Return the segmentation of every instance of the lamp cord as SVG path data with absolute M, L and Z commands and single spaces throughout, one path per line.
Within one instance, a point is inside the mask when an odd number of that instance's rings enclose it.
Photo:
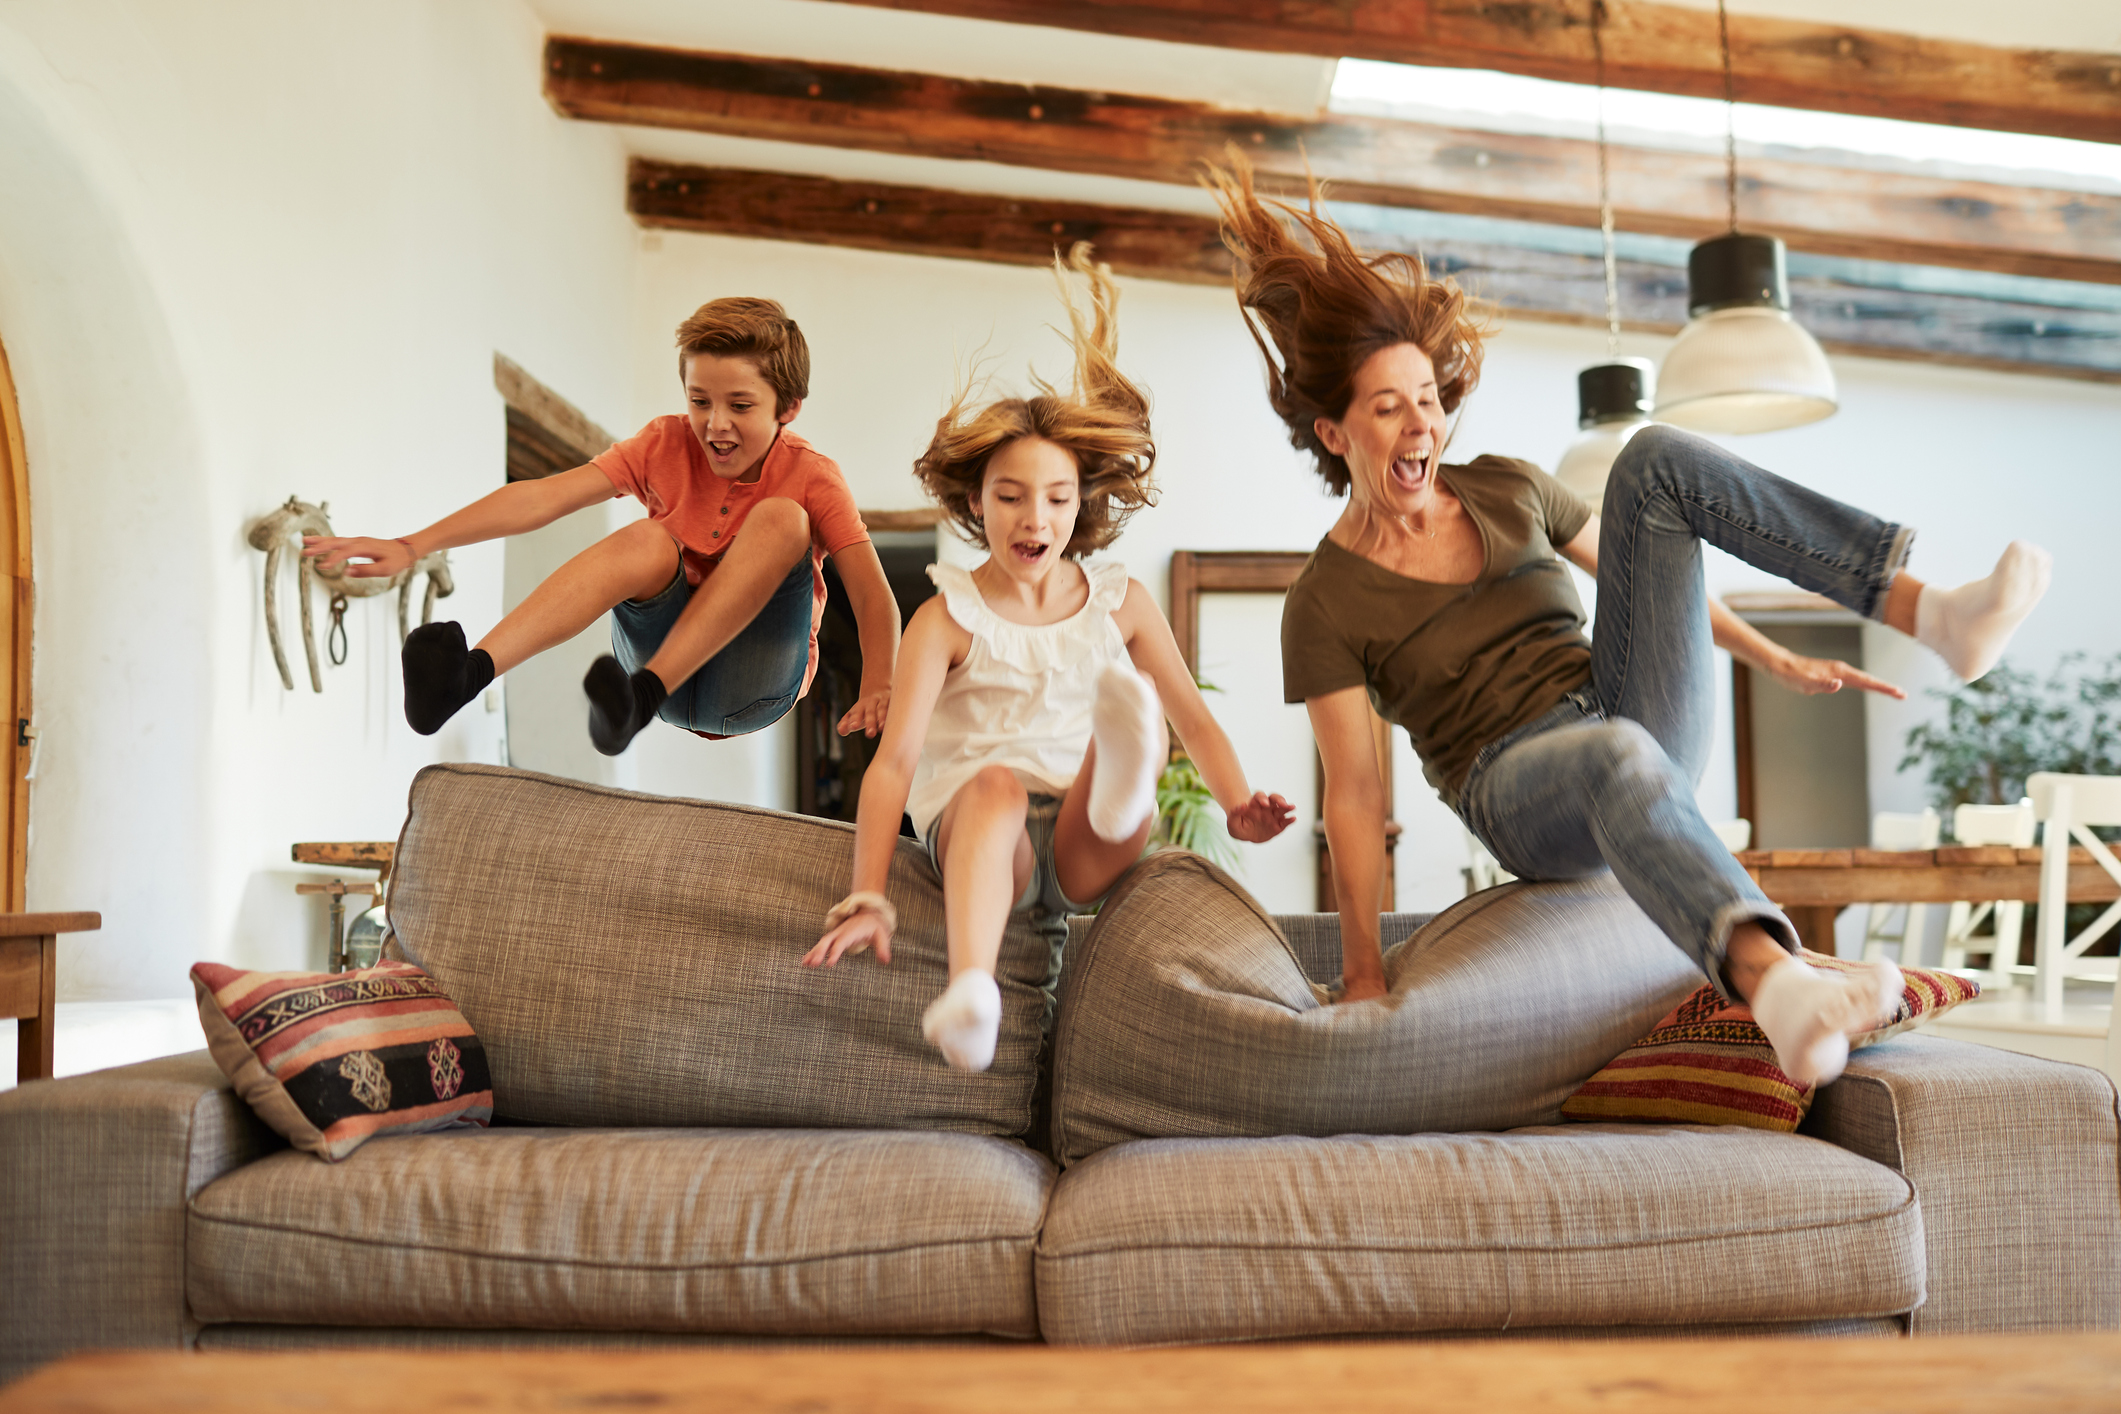
M 1591 32 L 1594 54 L 1597 100 L 1596 119 L 1599 197 L 1608 333 L 1608 361 L 1618 359 L 1620 329 L 1614 216 L 1610 193 L 1608 150 L 1604 104 L 1605 68 L 1602 38 L 1603 0 L 1590 0 Z
M 1731 48 L 1728 30 L 1728 15 L 1725 0 L 1718 0 L 1719 33 L 1723 73 L 1724 94 L 1726 105 L 1726 188 L 1729 231 L 1733 235 L 1738 232 L 1735 144 L 1735 104 Z

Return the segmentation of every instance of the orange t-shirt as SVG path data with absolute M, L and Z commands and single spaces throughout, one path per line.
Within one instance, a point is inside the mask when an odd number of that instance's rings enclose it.
M 828 596 L 822 569 L 823 557 L 869 539 L 839 466 L 784 426 L 762 461 L 756 482 L 727 481 L 714 474 L 684 415 L 667 415 L 656 418 L 634 436 L 611 446 L 593 460 L 619 494 L 634 496 L 681 547 L 681 560 L 688 584 L 696 586 L 712 573 L 756 503 L 775 496 L 801 504 L 810 519 L 812 542 L 813 607 L 808 661 L 800 694 L 807 694 L 818 663 L 817 632 Z

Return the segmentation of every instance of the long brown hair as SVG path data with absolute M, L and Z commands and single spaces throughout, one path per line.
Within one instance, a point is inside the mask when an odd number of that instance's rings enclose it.
M 1269 402 L 1284 422 L 1292 445 L 1311 454 L 1317 471 L 1335 496 L 1348 493 L 1351 477 L 1346 461 L 1325 447 L 1313 427 L 1317 418 L 1340 419 L 1353 399 L 1355 373 L 1378 350 L 1408 342 L 1421 348 L 1434 366 L 1442 409 L 1452 415 L 1477 385 L 1483 354 L 1482 312 L 1453 279 L 1431 276 L 1421 256 L 1397 252 L 1364 255 L 1319 207 L 1320 188 L 1313 178 L 1305 208 L 1257 195 L 1250 163 L 1232 146 L 1225 166 L 1209 164 L 1203 180 L 1221 207 L 1223 240 L 1236 257 L 1235 288 L 1248 328 L 1266 360 Z M 1291 224 L 1311 242 L 1299 242 Z
M 914 468 L 917 479 L 970 541 L 988 547 L 978 505 L 984 474 L 994 454 L 1011 442 L 1031 437 L 1051 442 L 1074 455 L 1078 465 L 1080 508 L 1063 555 L 1080 558 L 1112 543 L 1134 511 L 1155 502 L 1151 474 L 1155 458 L 1147 395 L 1118 371 L 1115 361 L 1117 288 L 1107 266 L 1092 261 L 1090 244 L 1079 241 L 1054 267 L 1068 317 L 1075 360 L 1070 386 L 1065 393 L 1034 374 L 1035 397 L 1001 399 L 974 410 L 977 383 L 960 388 Z M 1074 296 L 1067 276 L 1070 269 L 1086 278 L 1091 301 L 1087 317 Z

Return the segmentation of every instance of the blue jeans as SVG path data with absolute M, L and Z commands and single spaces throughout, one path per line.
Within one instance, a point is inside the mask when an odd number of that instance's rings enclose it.
M 1722 964 L 1732 928 L 1756 920 L 1793 952 L 1798 940 L 1786 917 L 1755 885 L 1703 819 L 1693 794 L 1711 745 L 1714 657 L 1700 549 L 1705 542 L 1867 617 L 1879 617 L 1892 578 L 1905 559 L 1912 532 L 1768 473 L 1698 437 L 1658 425 L 1631 438 L 1612 469 L 1601 518 L 1597 613 L 1590 681 L 1539 719 L 1488 745 L 1477 755 L 1459 799 L 1460 817 L 1508 871 L 1529 879 L 1572 879 L 1611 869 L 1622 887 L 1727 996 Z
M 657 716 L 677 727 L 722 738 L 757 732 L 780 719 L 798 699 L 808 667 L 814 591 L 811 556 L 805 554 L 752 620 L 734 639 L 667 697 Z M 612 610 L 614 656 L 629 674 L 639 670 L 658 650 L 693 595 L 681 566 L 670 585 L 650 600 L 622 602 Z

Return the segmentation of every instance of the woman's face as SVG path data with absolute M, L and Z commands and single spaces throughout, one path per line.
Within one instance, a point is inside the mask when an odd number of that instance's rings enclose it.
M 1340 419 L 1318 418 L 1313 427 L 1326 448 L 1347 460 L 1355 499 L 1383 513 L 1401 516 L 1427 509 L 1435 493 L 1435 468 L 1447 433 L 1433 363 L 1418 345 L 1401 342 L 1373 353 L 1358 369 L 1349 406 Z
M 978 504 L 992 561 L 1014 579 L 1034 585 L 1052 571 L 1073 534 L 1080 506 L 1079 470 L 1075 455 L 1052 442 L 1037 438 L 1023 438 L 1005 445 L 990 458 L 981 486 Z

